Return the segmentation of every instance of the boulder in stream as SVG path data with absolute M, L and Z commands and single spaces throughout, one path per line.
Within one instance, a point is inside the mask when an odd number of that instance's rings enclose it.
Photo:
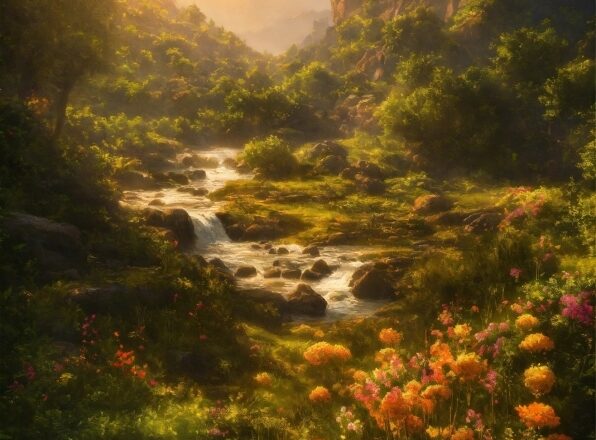
M 263 275 L 264 278 L 278 278 L 281 276 L 282 272 L 283 271 L 279 268 L 272 268 L 265 271 Z
M 391 277 L 388 271 L 377 268 L 372 268 L 366 272 L 359 278 L 354 283 L 352 290 L 353 295 L 357 298 L 362 299 L 388 299 L 395 298 L 395 288 Z
M 300 279 L 303 272 L 299 269 L 285 269 L 287 270 L 283 270 L 281 274 L 282 278 L 289 279 Z
M 148 225 L 160 228 L 165 228 L 170 230 L 174 233 L 177 240 L 181 246 L 187 246 L 193 244 L 196 238 L 193 223 L 190 216 L 186 210 L 179 208 L 161 210 L 148 208 L 144 210 L 144 215 Z
M 302 250 L 302 254 L 307 255 L 309 255 L 313 257 L 318 257 L 320 254 L 319 248 L 316 246 L 307 246 Z
M 311 270 L 324 276 L 330 275 L 332 272 L 332 270 L 324 259 L 319 259 L 312 265 Z
M 247 266 L 241 266 L 236 270 L 235 275 L 236 277 L 241 278 L 249 278 L 257 276 L 257 270 L 254 266 L 250 266 L 246 265 Z
M 321 295 L 316 292 L 307 284 L 299 284 L 294 291 L 289 297 L 288 304 L 288 308 L 291 313 L 313 316 L 324 316 L 328 305 L 326 300 Z

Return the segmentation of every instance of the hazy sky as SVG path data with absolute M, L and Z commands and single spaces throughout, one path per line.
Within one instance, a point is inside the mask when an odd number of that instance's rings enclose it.
M 182 5 L 194 3 L 209 17 L 217 23 L 247 39 L 250 45 L 251 35 L 262 30 L 275 27 L 275 22 L 286 22 L 290 27 L 293 18 L 310 11 L 321 11 L 330 10 L 330 0 L 177 0 Z M 300 43 L 310 30 L 310 26 L 306 29 L 301 29 L 305 26 L 302 22 L 300 32 L 296 29 L 287 29 L 300 40 L 292 43 Z M 274 39 L 288 36 L 272 34 L 269 38 Z M 270 35 L 265 32 L 265 39 Z M 253 46 L 258 45 L 255 40 Z

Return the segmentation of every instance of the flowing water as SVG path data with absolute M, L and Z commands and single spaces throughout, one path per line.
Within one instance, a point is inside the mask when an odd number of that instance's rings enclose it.
M 284 247 L 290 251 L 288 255 L 269 254 L 268 250 L 256 247 L 254 243 L 234 242 L 230 240 L 215 213 L 222 210 L 224 203 L 211 201 L 208 197 L 194 195 L 171 188 L 156 190 L 143 190 L 125 191 L 122 202 L 138 209 L 147 208 L 152 201 L 159 199 L 163 204 L 155 208 L 184 208 L 192 218 L 197 238 L 195 248 L 191 251 L 201 255 L 206 259 L 219 258 L 233 271 L 244 265 L 254 266 L 259 274 L 254 278 L 238 279 L 239 287 L 259 287 L 287 295 L 292 292 L 300 281 L 277 278 L 263 278 L 264 271 L 273 267 L 274 260 L 283 260 L 284 266 L 306 270 L 318 259 L 324 259 L 334 270 L 330 276 L 318 281 L 308 283 L 329 302 L 326 319 L 334 320 L 349 316 L 369 315 L 378 309 L 382 302 L 358 300 L 351 294 L 349 284 L 353 272 L 363 264 L 361 260 L 362 256 L 375 251 L 375 248 L 358 246 L 333 246 L 321 247 L 319 258 L 301 254 L 303 247 L 292 243 L 276 242 L 275 247 Z M 240 175 L 237 170 L 226 166 L 223 161 L 228 158 L 235 159 L 238 149 L 226 148 L 213 148 L 197 153 L 202 157 L 215 159 L 219 165 L 213 168 L 204 168 L 208 178 L 190 182 L 193 187 L 204 188 L 210 192 L 223 187 L 229 181 L 251 177 L 246 175 Z

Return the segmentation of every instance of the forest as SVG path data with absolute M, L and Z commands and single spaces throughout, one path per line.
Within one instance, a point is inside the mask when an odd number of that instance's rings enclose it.
M 596 131 L 595 4 L 588 0 L 326 0 L 333 23 L 315 22 L 310 36 L 278 55 L 258 51 L 204 14 L 198 2 L 167 0 L 1 0 L 0 11 L 0 440 L 190 439 L 321 440 L 580 440 L 596 438 L 594 309 L 596 290 Z

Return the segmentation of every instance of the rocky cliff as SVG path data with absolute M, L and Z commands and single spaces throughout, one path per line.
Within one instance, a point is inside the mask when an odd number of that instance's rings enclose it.
M 386 19 L 390 19 L 398 15 L 411 8 L 418 6 L 430 6 L 436 11 L 437 15 L 448 21 L 468 0 L 378 0 L 373 7 L 380 17 Z M 366 2 L 365 0 L 331 0 L 331 4 L 334 24 L 339 24 L 353 13 L 359 10 Z

